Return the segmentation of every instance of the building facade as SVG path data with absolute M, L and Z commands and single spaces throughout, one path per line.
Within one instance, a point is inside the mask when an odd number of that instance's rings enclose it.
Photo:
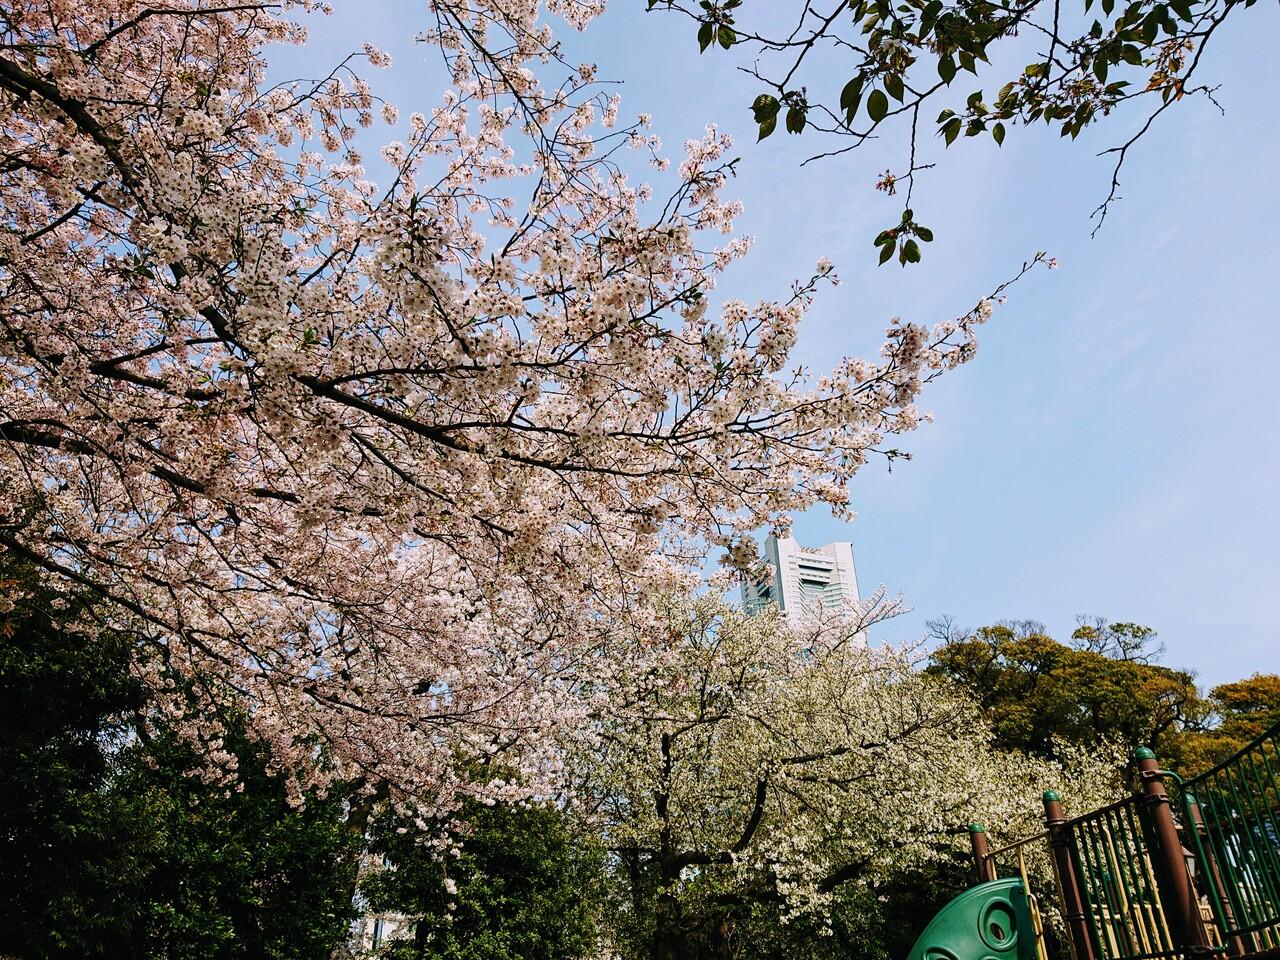
M 769 603 L 775 603 L 789 620 L 813 616 L 822 611 L 852 610 L 857 607 L 860 597 L 851 542 L 835 542 L 819 547 L 803 547 L 791 536 L 780 539 L 770 534 L 764 545 L 765 572 L 761 578 L 745 580 L 742 587 L 743 608 L 750 613 Z

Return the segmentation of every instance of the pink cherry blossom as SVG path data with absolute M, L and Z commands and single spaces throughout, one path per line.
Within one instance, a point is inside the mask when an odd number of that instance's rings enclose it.
M 602 641 L 622 624 L 636 637 L 658 622 L 655 598 L 691 587 L 708 549 L 727 548 L 732 558 L 753 529 L 819 503 L 847 512 L 847 482 L 889 434 L 914 428 L 922 383 L 970 357 L 993 298 L 937 330 L 895 320 L 878 360 L 845 360 L 820 377 L 787 368 L 818 275 L 775 302 L 710 304 L 719 275 L 750 246 L 731 232 L 741 206 L 722 197 L 730 138 L 712 128 L 688 145 L 666 202 L 630 180 L 619 147 L 639 146 L 661 161 L 647 117 L 629 124 L 589 70 L 560 64 L 540 0 L 431 1 L 425 38 L 449 59 L 455 82 L 436 106 L 411 115 L 406 137 L 381 149 L 395 176 L 375 186 L 353 139 L 377 112 L 390 124 L 398 115 L 354 69 L 390 61 L 373 47 L 314 82 L 266 86 L 266 45 L 303 41 L 310 0 L 275 7 L 174 2 L 158 9 L 130 0 L 13 0 L 0 27 L 0 156 L 0 542 L 67 581 L 100 589 L 115 624 L 139 631 L 138 670 L 177 719 L 216 762 L 229 760 L 207 710 L 191 711 L 188 697 L 240 702 L 290 777 L 362 779 L 443 809 L 463 790 L 491 799 L 556 780 L 557 733 L 598 708 L 599 677 L 637 669 L 654 652 L 641 645 L 622 660 Z M 545 9 L 581 30 L 604 3 L 549 0 Z

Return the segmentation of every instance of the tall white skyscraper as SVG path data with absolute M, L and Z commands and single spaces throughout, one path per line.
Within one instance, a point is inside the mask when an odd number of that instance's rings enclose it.
M 803 547 L 791 536 L 781 539 L 770 534 L 765 543 L 764 550 L 767 572 L 758 580 L 745 580 L 742 589 L 743 608 L 748 612 L 754 612 L 767 603 L 774 601 L 789 619 L 814 615 L 821 609 L 829 611 L 856 606 L 860 598 L 851 542 L 835 542 L 819 547 Z

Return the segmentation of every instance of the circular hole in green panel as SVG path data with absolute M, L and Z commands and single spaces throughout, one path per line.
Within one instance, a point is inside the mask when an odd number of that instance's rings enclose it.
M 1001 898 L 989 901 L 981 911 L 978 927 L 981 938 L 991 948 L 998 951 L 1009 951 L 1014 947 L 1017 941 L 1016 915 L 1012 905 L 1008 900 Z

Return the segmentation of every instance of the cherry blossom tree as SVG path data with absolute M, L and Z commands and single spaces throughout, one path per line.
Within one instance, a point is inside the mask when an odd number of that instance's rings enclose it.
M 1073 810 L 1085 810 L 1115 798 L 1122 788 L 1113 749 L 1064 749 L 1056 762 L 998 749 L 973 697 L 963 687 L 916 670 L 909 649 L 868 645 L 860 638 L 869 624 L 898 612 L 901 606 L 877 594 L 855 616 L 789 625 L 774 608 L 749 616 L 710 597 L 672 602 L 668 658 L 615 693 L 616 712 L 574 764 L 588 782 L 578 792 L 595 798 L 590 810 L 618 861 L 639 927 L 651 924 L 652 948 L 640 951 L 660 959 L 698 954 L 689 943 L 732 940 L 732 918 L 753 907 L 775 910 L 784 924 L 802 917 L 822 923 L 840 892 L 852 886 L 870 889 L 933 863 L 947 862 L 969 851 L 967 824 L 975 820 L 994 825 L 1002 842 L 1043 830 L 1041 792 L 1052 787 L 1070 797 Z M 1052 868 L 1041 846 L 1028 849 L 1038 889 L 1052 889 Z
M 740 206 L 724 197 L 729 139 L 710 128 L 670 173 L 644 117 L 628 125 L 590 67 L 563 64 L 539 0 L 431 0 L 423 41 L 441 50 L 454 80 L 437 105 L 408 117 L 408 135 L 380 148 L 392 177 L 375 187 L 356 142 L 360 128 L 399 119 L 355 68 L 388 63 L 372 46 L 314 81 L 267 84 L 266 44 L 304 41 L 311 0 L 262 3 L 4 0 L 0 23 L 0 544 L 56 577 L 96 590 L 141 635 L 137 669 L 181 724 L 188 709 L 177 688 L 209 691 L 186 729 L 216 763 L 233 764 L 209 718 L 228 694 L 242 700 L 282 769 L 312 779 L 340 777 L 446 810 L 461 791 L 495 800 L 557 773 L 556 732 L 592 710 L 598 677 L 635 670 L 657 642 L 654 596 L 692 585 L 708 550 L 722 549 L 732 567 L 752 563 L 751 530 L 818 503 L 848 511 L 847 482 L 889 436 L 918 426 L 921 385 L 974 355 L 975 333 L 1004 287 L 958 318 L 929 327 L 893 320 L 878 359 L 844 359 L 820 377 L 790 364 L 798 326 L 829 263 L 774 302 L 712 301 L 717 279 L 750 245 L 731 231 Z M 601 10 L 602 0 L 548 0 L 547 10 L 579 29 Z M 664 194 L 630 179 L 628 155 L 652 162 Z M 623 653 L 606 639 L 623 628 L 639 640 Z

